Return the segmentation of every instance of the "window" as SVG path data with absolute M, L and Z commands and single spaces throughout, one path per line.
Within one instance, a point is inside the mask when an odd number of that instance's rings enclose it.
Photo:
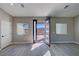
M 18 35 L 22 35 L 25 34 L 26 30 L 30 29 L 29 28 L 28 24 L 24 23 L 17 23 L 17 33 Z
M 56 34 L 67 34 L 67 24 L 60 23 L 56 23 Z

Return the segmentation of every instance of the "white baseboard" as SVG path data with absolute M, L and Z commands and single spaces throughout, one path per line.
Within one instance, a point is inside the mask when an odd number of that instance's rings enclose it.
M 79 44 L 79 42 L 74 41 L 76 42 L 73 43 L 78 44 Z
M 55 41 L 51 43 L 72 43 L 79 44 L 79 42 L 73 41 Z
M 74 43 L 74 41 L 53 41 L 55 42 L 50 42 L 53 43 Z
M 8 46 L 12 44 L 12 42 L 10 42 L 10 43 L 5 46 L 6 47 L 1 47 L 0 50 L 1 50 Z
M 31 44 L 33 43 L 30 42 L 12 42 L 12 44 L 28 44 L 26 43 Z
M 28 44 L 26 43 L 31 44 L 33 43 L 25 42 L 11 42 L 11 43 L 6 46 L 8 46 L 12 44 Z M 0 48 L 1 51 L 3 48 Z M 4 48 L 5 48 L 5 47 L 4 46 Z

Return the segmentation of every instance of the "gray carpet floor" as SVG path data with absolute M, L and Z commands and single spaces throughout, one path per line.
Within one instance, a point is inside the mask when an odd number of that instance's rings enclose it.
M 0 56 L 79 56 L 79 45 L 77 44 L 51 44 L 51 45 L 50 49 L 46 44 L 42 43 L 38 43 L 34 44 L 17 44 L 11 45 L 5 48 L 0 51 Z

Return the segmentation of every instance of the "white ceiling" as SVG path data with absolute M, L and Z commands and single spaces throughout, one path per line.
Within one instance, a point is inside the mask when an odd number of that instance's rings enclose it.
M 0 3 L 0 7 L 5 11 L 11 15 L 15 17 L 19 17 L 32 16 L 49 16 L 62 17 L 73 17 L 79 15 L 79 4 L 77 3 L 72 3 L 74 4 L 70 3 L 69 4 L 67 3 L 26 3 L 24 4 L 23 2 L 24 7 L 23 9 L 20 5 L 20 3 L 14 4 L 15 5 L 10 5 L 10 3 L 3 3 L 5 4 L 1 3 L 3 4 Z M 66 9 L 64 9 L 65 4 L 66 5 L 71 5 Z

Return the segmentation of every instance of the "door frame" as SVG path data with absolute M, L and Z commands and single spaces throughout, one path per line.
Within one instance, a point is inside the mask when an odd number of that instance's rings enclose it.
M 46 17 L 48 18 L 44 21 L 48 20 L 49 22 L 49 43 L 48 45 L 50 48 L 51 44 L 51 20 L 50 22 L 51 18 L 52 17 Z
M 51 17 L 47 17 L 46 21 L 47 20 L 49 20 L 49 45 L 48 45 L 50 48 L 51 44 Z M 33 19 L 33 43 L 35 43 L 34 36 L 34 20 L 36 23 L 36 28 L 37 26 L 37 19 Z M 37 27 L 36 29 L 36 41 L 37 39 Z

